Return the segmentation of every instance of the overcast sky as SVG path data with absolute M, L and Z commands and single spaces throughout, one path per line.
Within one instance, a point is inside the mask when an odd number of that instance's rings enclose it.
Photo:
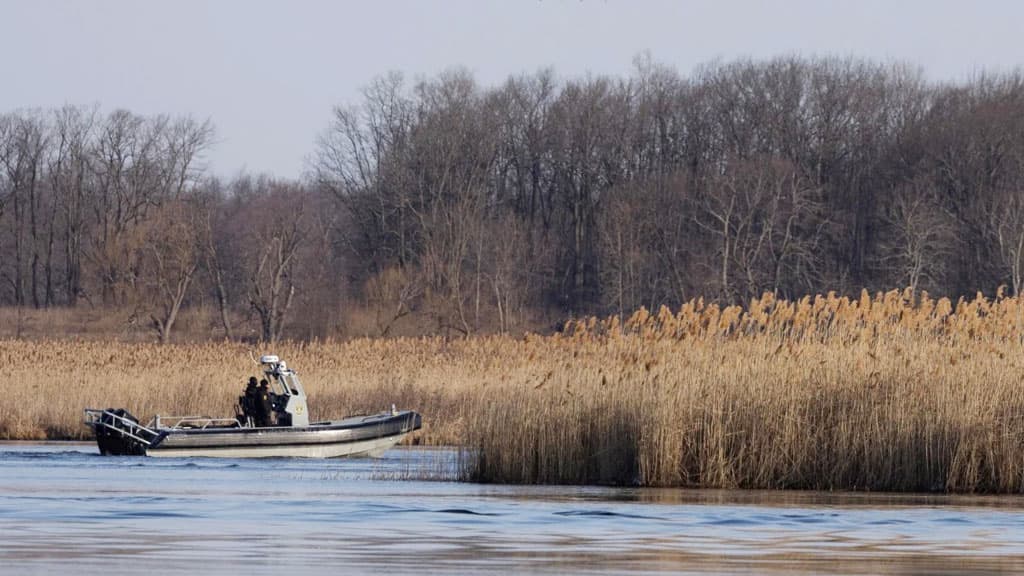
M 329 124 L 332 105 L 358 102 L 359 89 L 379 74 L 397 69 L 413 80 L 455 66 L 466 67 L 485 85 L 500 83 L 506 76 L 550 66 L 563 78 L 587 73 L 628 75 L 634 56 L 644 51 L 684 73 L 709 60 L 784 55 L 849 55 L 917 63 L 931 79 L 961 80 L 982 69 L 1007 70 L 1024 64 L 1024 1 L 871 0 L 727 1 L 688 2 L 604 0 L 441 1 L 235 0 L 204 1 L 74 0 L 0 0 L 0 112 L 21 108 L 100 103 L 104 112 L 121 107 L 140 113 L 189 114 L 214 121 L 219 140 L 206 159 L 214 173 L 229 177 L 243 170 L 299 178 L 317 135 Z

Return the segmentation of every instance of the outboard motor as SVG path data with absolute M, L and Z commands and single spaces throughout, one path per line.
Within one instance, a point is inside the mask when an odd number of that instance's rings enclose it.
M 99 426 L 94 427 L 95 434 L 101 455 L 129 455 L 138 456 L 145 455 L 145 446 L 120 431 L 124 425 L 124 420 L 138 424 L 138 419 L 124 409 L 117 409 L 107 408 L 99 418 Z M 123 420 L 114 417 L 119 417 Z

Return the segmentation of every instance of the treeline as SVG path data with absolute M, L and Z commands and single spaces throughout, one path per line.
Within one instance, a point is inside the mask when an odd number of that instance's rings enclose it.
M 677 305 L 695 296 L 738 302 L 770 291 L 784 298 L 831 290 L 846 293 L 906 286 L 948 296 L 1005 286 L 1016 295 L 1024 286 L 1024 77 L 1020 72 L 983 74 L 960 83 L 929 83 L 915 67 L 848 59 L 781 59 L 708 64 L 687 77 L 641 56 L 629 77 L 558 78 L 551 70 L 510 78 L 500 86 L 482 87 L 460 70 L 410 84 L 394 73 L 373 81 L 354 105 L 338 107 L 311 154 L 310 177 L 293 182 L 246 176 L 225 183 L 205 175 L 199 160 L 214 140 L 211 125 L 186 118 L 142 117 L 121 110 L 105 116 L 89 108 L 13 112 L 0 119 L 0 302 L 18 306 L 109 306 L 140 317 L 167 340 L 181 308 L 217 309 L 219 329 L 230 338 L 252 333 L 265 340 L 353 333 L 470 332 L 545 328 L 565 316 Z

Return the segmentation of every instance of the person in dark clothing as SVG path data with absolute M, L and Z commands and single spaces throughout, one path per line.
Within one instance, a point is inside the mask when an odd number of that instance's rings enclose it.
M 245 415 L 255 419 L 256 413 L 255 409 L 258 391 L 257 390 L 257 381 L 256 377 L 250 377 L 244 392 L 244 401 L 243 410 Z
M 257 426 L 269 426 L 273 425 L 273 418 L 274 412 L 273 407 L 272 394 L 269 389 L 267 379 L 262 379 L 257 392 L 256 404 L 257 420 Z

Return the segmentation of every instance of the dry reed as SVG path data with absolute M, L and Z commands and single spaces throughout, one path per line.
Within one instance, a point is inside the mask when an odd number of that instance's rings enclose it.
M 426 443 L 462 445 L 463 477 L 481 482 L 590 483 L 741 488 L 785 488 L 1018 493 L 1024 491 L 1024 356 L 1021 346 L 1024 305 L 1017 297 L 952 301 L 897 291 L 852 299 L 826 295 L 785 302 L 768 295 L 743 307 L 724 307 L 693 300 L 676 312 L 640 310 L 629 318 L 580 319 L 553 336 L 398 339 L 279 345 L 275 351 L 299 369 L 309 389 L 314 418 L 381 409 L 393 403 L 422 411 L 426 429 L 417 437 Z M 230 344 L 167 345 L 0 341 L 0 363 L 5 371 L 0 397 L 0 438 L 81 437 L 80 410 L 86 406 L 123 406 L 146 418 L 156 412 L 228 414 L 246 375 L 254 371 L 245 346 Z

